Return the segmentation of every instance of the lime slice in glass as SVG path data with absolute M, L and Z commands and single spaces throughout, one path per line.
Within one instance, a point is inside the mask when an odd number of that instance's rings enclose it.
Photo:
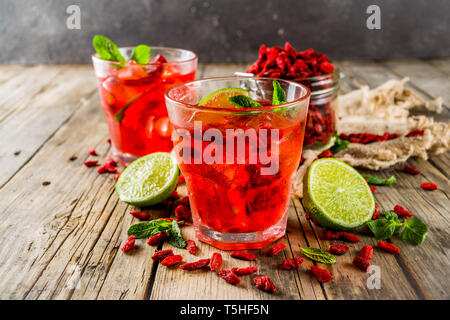
M 340 230 L 349 230 L 357 228 L 363 225 L 371 219 L 375 208 L 375 201 L 372 193 L 364 178 L 353 168 L 347 164 L 339 160 L 332 158 L 324 158 L 313 162 L 304 178 L 304 193 L 303 204 L 313 219 L 323 226 Z
M 200 101 L 199 106 L 213 107 L 218 108 L 232 108 L 236 107 L 227 99 L 234 96 L 241 95 L 250 96 L 247 90 L 239 88 L 224 88 L 213 92 L 204 98 Z
M 120 199 L 125 202 L 140 207 L 144 207 L 156 204 L 168 198 L 175 189 L 177 185 L 179 170 L 175 159 L 170 153 L 158 152 L 137 159 L 130 164 L 121 174 L 117 182 L 115 187 Z

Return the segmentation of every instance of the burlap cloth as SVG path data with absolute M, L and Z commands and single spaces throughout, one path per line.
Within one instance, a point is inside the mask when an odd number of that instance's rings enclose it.
M 367 133 L 382 135 L 386 132 L 400 134 L 398 138 L 382 142 L 377 142 L 366 144 L 350 143 L 348 148 L 337 153 L 335 157 L 355 167 L 361 167 L 376 170 L 387 168 L 405 162 L 409 157 L 417 156 L 427 160 L 429 155 L 444 153 L 449 148 L 450 134 L 449 122 L 436 122 L 430 117 L 422 115 L 410 115 L 410 108 L 424 108 L 432 112 L 440 113 L 443 109 L 441 96 L 435 100 L 427 101 L 411 89 L 405 87 L 408 77 L 401 80 L 390 80 L 378 87 L 373 89 L 365 86 L 338 97 L 338 101 L 336 109 L 336 128 L 338 134 Z M 320 148 L 305 148 L 303 155 L 305 159 L 304 163 L 300 166 L 295 175 L 293 185 L 293 193 L 302 198 L 302 179 L 309 166 L 319 153 L 333 145 L 333 140 L 327 146 Z M 424 136 L 405 137 L 405 135 L 415 129 L 424 130 Z

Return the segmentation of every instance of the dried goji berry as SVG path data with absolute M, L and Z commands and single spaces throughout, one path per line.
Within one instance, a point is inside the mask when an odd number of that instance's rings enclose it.
M 377 243 L 378 248 L 379 248 L 384 251 L 393 254 L 399 254 L 400 252 L 399 248 L 394 245 L 394 244 L 383 241 L 381 241 Z
M 241 276 L 250 275 L 257 272 L 257 267 L 250 267 L 242 268 L 234 267 L 230 270 L 238 276 Z
M 190 208 L 189 198 L 190 197 L 186 196 L 182 198 L 178 201 L 179 206 L 180 205 L 183 205 L 189 208 Z
M 405 209 L 401 206 L 399 205 L 395 205 L 393 211 L 396 214 L 401 217 L 409 217 L 414 216 L 414 214 Z
M 157 251 L 152 255 L 151 259 L 154 261 L 161 261 L 165 259 L 166 257 L 174 255 L 173 251 L 170 249 L 166 249 L 168 250 L 163 250 Z
M 295 270 L 299 269 L 299 268 L 304 260 L 304 259 L 300 257 L 300 258 L 285 259 L 280 265 L 280 268 L 284 270 Z
M 95 149 L 88 149 L 88 154 L 94 156 L 98 155 L 97 154 Z
M 191 217 L 191 212 L 189 208 L 188 208 L 184 205 L 181 204 L 177 206 L 175 210 L 175 216 L 177 221 L 185 220 L 189 220 Z
M 424 135 L 424 130 L 416 129 L 413 130 L 406 135 L 406 137 L 425 136 Z
M 232 251 L 230 254 L 231 257 L 238 259 L 250 261 L 254 261 L 256 260 L 256 256 L 252 252 L 244 251 Z
M 326 150 L 324 151 L 318 155 L 319 160 L 321 158 L 329 158 L 333 157 L 333 155 L 331 151 L 330 150 Z
M 234 273 L 230 270 L 226 270 L 224 269 L 219 272 L 219 276 L 223 279 L 229 283 L 233 285 L 238 285 L 240 282 L 240 278 Z
M 117 181 L 120 177 L 121 173 L 119 172 L 118 172 L 115 177 L 115 181 Z
M 360 237 L 356 236 L 356 235 L 345 232 L 342 232 L 341 237 L 341 238 L 345 239 L 345 240 L 350 242 L 355 243 L 360 241 Z
M 339 239 L 343 233 L 344 232 L 328 230 L 327 231 L 325 235 L 325 239 L 330 240 L 332 240 Z
M 380 210 L 379 206 L 376 202 L 375 204 L 375 208 L 372 218 L 372 220 L 376 220 L 378 217 Z
M 412 174 L 415 175 L 422 173 L 421 172 L 420 170 L 414 167 L 409 165 L 405 165 L 405 166 L 402 171 L 406 173 Z
M 109 138 L 105 141 L 109 144 L 111 144 L 111 139 Z
M 188 252 L 194 255 L 197 253 L 197 247 L 194 241 L 192 240 L 187 240 L 186 243 L 186 250 L 188 250 Z
M 177 190 L 174 190 L 168 198 L 170 199 L 174 199 L 175 200 L 179 198 L 179 194 L 178 194 Z
M 307 212 L 305 212 L 305 218 L 309 220 L 310 218 L 310 214 Z
M 180 176 L 179 175 L 177 184 L 181 184 L 185 183 L 185 177 L 184 176 Z
M 105 163 L 97 169 L 97 172 L 100 174 L 108 172 L 109 173 L 115 173 L 117 172 L 117 168 L 107 163 Z
M 325 269 L 320 268 L 314 265 L 312 265 L 311 270 L 312 273 L 316 278 L 319 282 L 324 283 L 331 281 L 333 278 L 329 271 Z
M 167 233 L 163 232 L 161 232 L 155 235 L 150 237 L 147 242 L 148 245 L 156 246 L 157 245 L 161 242 L 165 241 L 168 237 Z
M 349 248 L 347 245 L 343 244 L 332 244 L 329 249 L 328 251 L 333 254 L 338 255 L 342 255 L 348 252 Z
M 286 246 L 285 244 L 281 243 L 274 245 L 264 252 L 265 255 L 270 257 L 274 256 L 283 250 Z
M 98 164 L 98 160 L 88 160 L 90 161 L 86 161 L 85 160 L 84 165 L 88 167 L 96 166 Z
M 370 266 L 370 265 L 369 261 L 360 256 L 358 256 L 354 258 L 353 263 L 354 265 L 363 271 L 367 271 Z
M 220 253 L 216 252 L 215 251 L 212 255 L 210 262 L 210 270 L 213 271 L 219 271 L 222 265 L 222 260 L 223 262 L 222 256 Z
M 261 290 L 270 293 L 276 293 L 277 290 L 274 284 L 270 278 L 269 276 L 258 276 L 253 279 L 253 281 L 256 287 Z
M 374 192 L 377 190 L 377 187 L 373 185 L 370 185 L 370 189 L 373 193 Z
M 117 162 L 112 158 L 110 157 L 106 159 L 105 162 L 105 163 L 110 165 L 113 166 L 117 166 Z
M 134 217 L 140 220 L 149 220 L 150 218 L 150 214 L 145 212 L 135 211 L 131 211 L 130 214 Z
M 432 182 L 425 182 L 421 184 L 420 187 L 425 190 L 438 190 L 439 188 L 437 184 Z
M 127 252 L 131 250 L 134 246 L 136 237 L 134 236 L 136 235 L 131 235 L 126 241 L 121 249 L 123 252 Z
M 360 255 L 364 260 L 371 260 L 373 256 L 373 250 L 372 246 L 368 245 L 364 245 L 361 250 Z
M 166 266 L 172 266 L 182 262 L 182 256 L 180 255 L 169 255 L 161 261 L 161 265 Z
M 186 263 L 180 266 L 180 268 L 184 270 L 189 271 L 200 269 L 201 269 L 210 263 L 210 259 L 201 259 L 199 260 L 194 262 L 188 263 Z

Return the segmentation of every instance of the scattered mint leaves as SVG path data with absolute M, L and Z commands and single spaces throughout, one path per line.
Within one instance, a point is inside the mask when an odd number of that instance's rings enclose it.
M 347 149 L 350 142 L 347 140 L 340 139 L 338 135 L 336 134 L 334 134 L 335 140 L 334 144 L 330 149 L 330 151 L 334 154 L 335 154 L 343 150 Z
M 98 55 L 100 59 L 110 61 L 125 63 L 126 61 L 120 52 L 116 44 L 112 42 L 109 38 L 101 35 L 95 35 L 93 39 L 93 46 Z
M 318 248 L 315 248 L 309 247 L 307 248 L 302 248 L 301 251 L 304 256 L 311 260 L 317 261 L 321 263 L 328 264 L 332 264 L 336 263 L 336 257 L 333 255 L 325 251 Z
M 414 216 L 404 222 L 404 229 L 400 235 L 401 239 L 415 245 L 419 245 L 423 243 L 428 232 L 428 228 L 425 223 L 418 218 Z
M 382 214 L 384 215 L 384 219 L 373 220 L 367 223 L 369 228 L 372 232 L 377 240 L 384 240 L 390 238 L 399 232 L 403 228 L 400 234 L 401 239 L 415 245 L 419 245 L 423 243 L 428 232 L 428 228 L 425 223 L 418 218 L 414 216 L 404 222 L 400 222 L 398 216 L 393 212 L 382 210 Z
M 395 176 L 392 176 L 388 178 L 382 178 L 365 174 L 362 174 L 363 177 L 368 180 L 368 183 L 372 185 L 388 185 L 392 184 L 396 182 L 396 180 Z
M 178 223 L 174 220 L 173 219 L 171 229 L 169 232 L 169 240 L 168 238 L 169 243 L 178 248 L 182 248 L 181 249 L 185 248 L 187 244 L 186 243 L 185 239 L 182 237 L 181 232 L 179 228 Z
M 274 90 L 273 93 L 272 104 L 273 106 L 283 104 L 287 102 L 286 95 L 283 89 L 280 84 L 277 80 L 274 80 L 273 82 L 273 86 Z
M 145 45 L 139 45 L 134 48 L 133 54 L 131 58 L 133 60 L 137 63 L 140 64 L 146 64 L 149 62 L 151 54 L 151 50 L 149 46 Z
M 153 220 L 139 223 L 131 226 L 128 230 L 128 236 L 135 235 L 136 239 L 148 238 L 157 234 L 161 232 L 169 232 L 172 228 L 172 222 L 168 220 L 162 219 L 155 219 Z
M 252 108 L 261 107 L 261 104 L 249 97 L 244 95 L 238 95 L 231 97 L 228 99 L 235 107 L 240 108 Z

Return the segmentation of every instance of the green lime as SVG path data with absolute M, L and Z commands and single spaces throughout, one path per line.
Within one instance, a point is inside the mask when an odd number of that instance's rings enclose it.
M 228 99 L 235 96 L 239 95 L 250 96 L 247 90 L 239 88 L 224 88 L 213 92 L 204 98 L 200 101 L 199 106 L 203 106 L 219 108 L 234 108 L 235 106 Z
M 372 193 L 364 178 L 352 167 L 342 161 L 332 158 L 323 158 L 313 162 L 304 178 L 303 204 L 313 219 L 323 226 L 340 230 L 348 230 L 357 228 L 371 220 L 375 208 L 375 201 Z
M 140 207 L 144 207 L 156 204 L 168 198 L 175 189 L 177 185 L 179 170 L 175 159 L 171 154 L 162 152 L 157 152 L 137 159 L 130 164 L 121 174 L 117 182 L 115 187 L 120 199 L 125 202 Z

